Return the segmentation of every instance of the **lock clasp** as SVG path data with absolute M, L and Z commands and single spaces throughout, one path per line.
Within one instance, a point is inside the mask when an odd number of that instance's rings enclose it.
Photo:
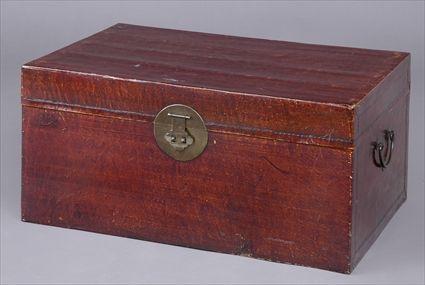
M 171 130 L 164 135 L 165 140 L 169 142 L 172 147 L 178 151 L 182 151 L 188 147 L 193 144 L 194 140 L 192 136 L 187 132 L 186 125 L 186 121 L 192 118 L 186 115 L 182 115 L 170 113 L 166 114 L 172 118 L 171 125 Z
M 197 157 L 203 152 L 207 145 L 208 141 L 208 132 L 202 117 L 191 107 L 181 104 L 174 104 L 166 107 L 157 114 L 154 121 L 154 134 L 157 144 L 162 151 L 176 160 L 181 161 L 189 161 Z

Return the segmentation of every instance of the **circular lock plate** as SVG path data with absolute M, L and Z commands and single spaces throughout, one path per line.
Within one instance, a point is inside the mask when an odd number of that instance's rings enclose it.
M 179 104 L 174 104 L 166 107 L 159 112 L 155 118 L 154 123 L 154 135 L 157 143 L 161 150 L 178 161 L 188 161 L 193 159 L 200 155 L 206 147 L 208 140 L 208 133 L 203 120 L 199 114 L 193 109 L 185 105 Z

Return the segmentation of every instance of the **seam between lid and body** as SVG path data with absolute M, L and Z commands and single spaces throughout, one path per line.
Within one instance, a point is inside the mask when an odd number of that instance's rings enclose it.
M 301 134 L 263 128 L 227 124 L 223 124 L 216 122 L 204 122 L 209 132 L 232 134 L 257 138 L 284 141 L 291 143 L 295 143 L 341 149 L 353 149 L 353 141 L 349 139 L 315 135 L 309 134 Z M 98 107 L 88 107 L 83 105 L 66 103 L 42 99 L 22 98 L 22 106 L 34 108 L 47 109 L 51 110 L 103 117 L 121 119 L 131 121 L 138 121 L 152 123 L 156 115 L 151 113 L 117 110 Z M 284 136 L 295 137 L 303 139 L 318 139 L 329 144 L 321 144 L 317 142 L 306 143 L 289 141 L 282 138 L 276 138 L 271 136 L 242 133 L 234 130 L 244 130 L 254 132 L 261 132 L 279 136 L 279 135 Z M 348 145 L 341 147 L 331 145 L 331 142 L 337 142 Z M 126 116 L 131 115 L 140 117 L 138 118 L 132 118 L 116 116 L 120 114 Z M 92 113 L 95 111 L 106 112 L 108 115 Z M 73 110 L 71 108 L 78 108 L 89 111 L 88 112 Z M 221 128 L 228 129 L 223 131 Z M 117 114 L 115 116 L 111 114 Z

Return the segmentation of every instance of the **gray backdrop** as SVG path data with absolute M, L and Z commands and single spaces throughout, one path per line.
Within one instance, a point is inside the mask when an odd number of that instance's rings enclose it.
M 112 1 L 74 2 L 62 2 L 11 1 L 1 3 L 1 277 L 2 283 L 246 283 L 424 283 L 424 2 L 250 2 L 116 2 Z M 20 107 L 19 103 L 20 65 L 96 32 L 118 22 L 262 38 L 412 52 L 412 91 L 411 96 L 408 195 L 408 199 L 355 270 L 351 276 L 307 268 L 255 260 L 248 258 L 201 251 L 85 232 L 51 227 L 20 222 Z

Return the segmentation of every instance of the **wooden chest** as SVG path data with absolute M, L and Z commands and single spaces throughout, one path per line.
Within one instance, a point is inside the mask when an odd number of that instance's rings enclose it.
M 410 83 L 410 57 L 408 53 L 316 45 L 236 37 L 117 24 L 99 33 L 22 66 L 23 157 L 22 162 L 22 220 L 37 223 L 96 232 L 308 266 L 350 273 L 406 198 L 408 111 Z

